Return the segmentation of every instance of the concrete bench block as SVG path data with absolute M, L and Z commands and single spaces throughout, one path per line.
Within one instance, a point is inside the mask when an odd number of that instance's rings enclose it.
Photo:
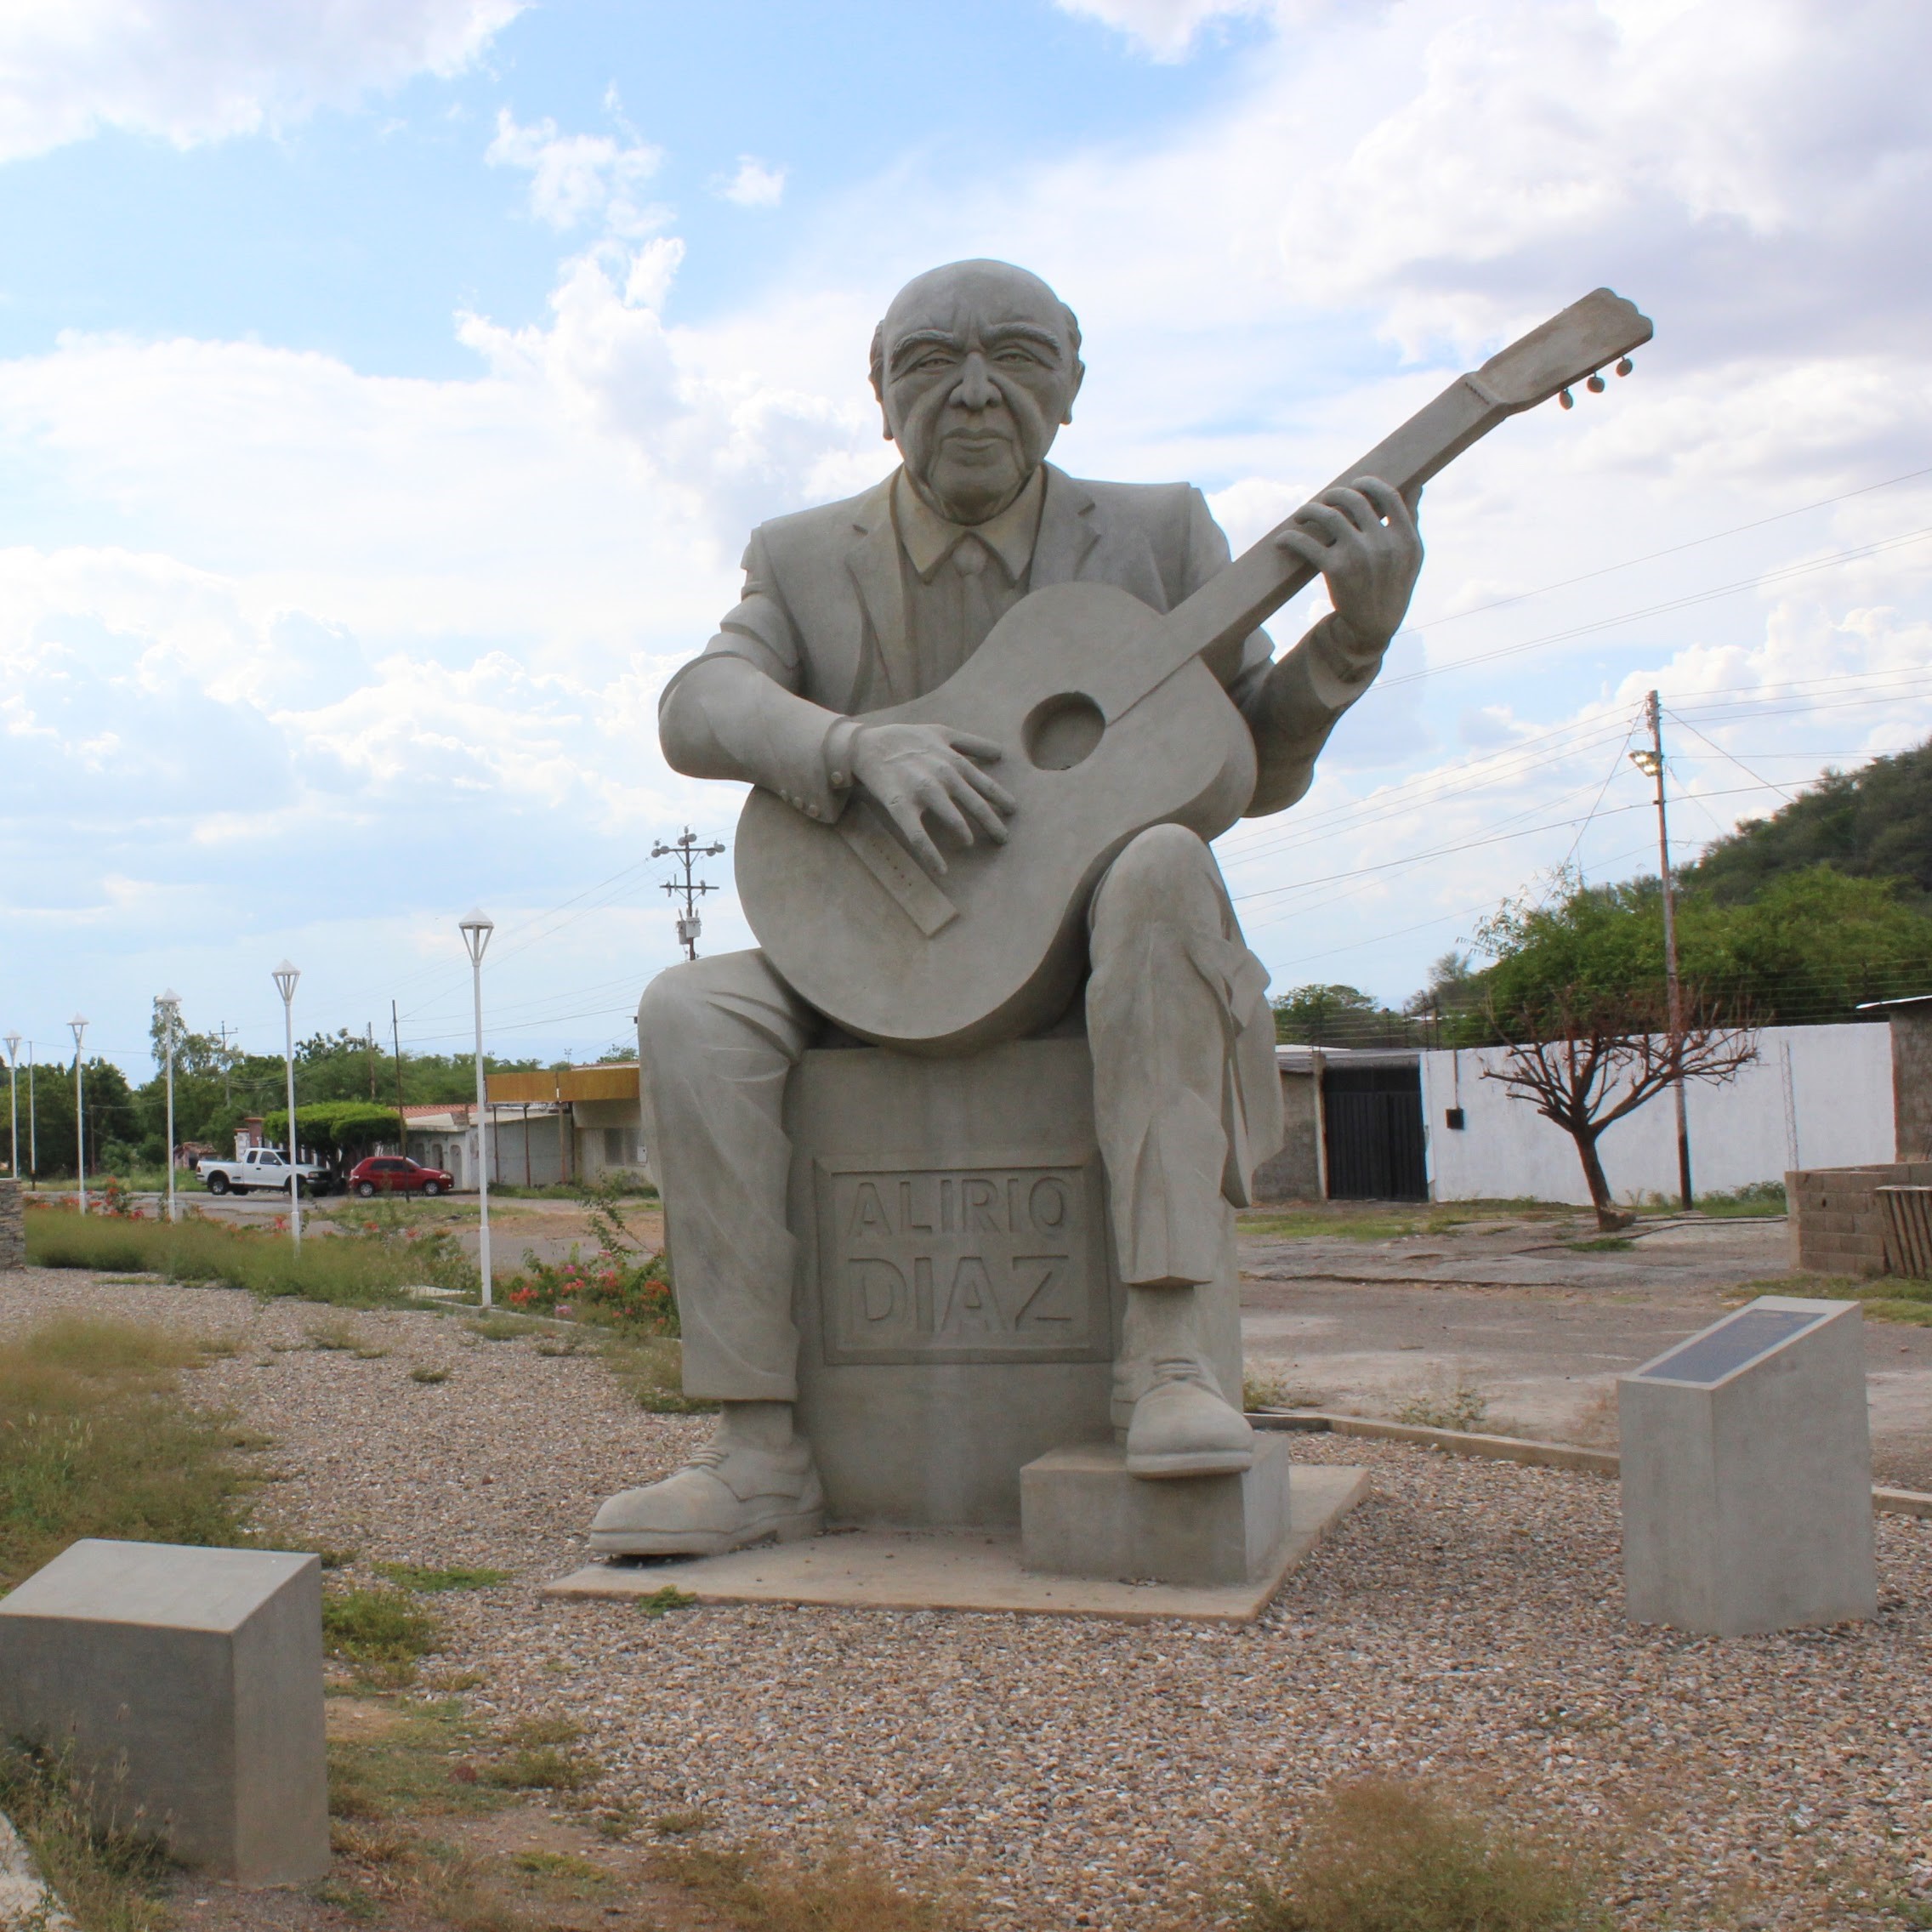
M 96 1822 L 156 1837 L 179 1861 L 249 1885 L 303 1882 L 325 1872 L 328 1857 L 319 1560 L 314 1555 L 82 1539 L 0 1601 L 0 1733 L 73 1753 L 74 1769 L 90 1794 Z
M 1855 1303 L 1764 1296 L 1619 1380 L 1624 1571 L 1628 1612 L 1632 1619 L 1724 1637 L 1872 1617 L 1877 1600 L 1861 1308 Z
M 1291 1459 L 1283 1440 L 1260 1436 L 1255 1463 L 1247 1474 L 1149 1480 L 1128 1475 L 1122 1449 L 1113 1444 L 1084 1445 L 1055 1450 L 1028 1464 L 1021 1472 L 1022 1558 L 1028 1571 L 1162 1583 L 1231 1584 L 1261 1577 L 1277 1561 L 1289 1536 Z
M 0 1177 L 0 1271 L 25 1266 L 26 1249 L 21 1195 L 17 1179 Z

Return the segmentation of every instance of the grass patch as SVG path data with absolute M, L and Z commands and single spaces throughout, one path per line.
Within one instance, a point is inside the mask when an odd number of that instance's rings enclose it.
M 518 1339 L 537 1332 L 537 1325 L 530 1320 L 513 1315 L 487 1313 L 463 1323 L 467 1332 L 486 1341 L 500 1342 Z
M 367 1822 L 383 1821 L 406 1816 L 466 1813 L 495 1809 L 504 1801 L 480 1784 L 472 1759 L 487 1742 L 482 1730 L 454 1698 L 431 1702 L 397 1702 L 378 1708 L 384 1723 L 371 1736 L 331 1738 L 328 1749 L 330 1810 L 336 1817 Z
M 1288 1239 L 1321 1237 L 1377 1242 L 1417 1235 L 1437 1236 L 1479 1222 L 1566 1220 L 1574 1217 L 1579 1210 L 1564 1204 L 1523 1197 L 1435 1203 L 1335 1202 L 1242 1212 L 1236 1219 L 1240 1233 L 1264 1238 Z
M 436 1650 L 440 1634 L 435 1619 L 420 1607 L 413 1595 L 391 1588 L 331 1592 L 323 1596 L 322 1618 L 325 1647 L 331 1656 L 350 1665 L 373 1681 L 400 1685 L 412 1680 L 418 1660 Z
M 1705 1214 L 1719 1217 L 1776 1216 L 1788 1212 L 1785 1187 L 1781 1182 L 1761 1182 L 1728 1190 L 1695 1196 L 1696 1210 Z
M 1613 1235 L 1578 1241 L 1567 1242 L 1562 1244 L 1569 1251 L 1585 1253 L 1604 1253 L 1631 1251 L 1637 1245 L 1632 1237 Z
M 1428 1395 L 1415 1397 L 1398 1411 L 1395 1419 L 1405 1424 L 1463 1432 L 1478 1431 L 1488 1418 L 1489 1400 L 1473 1389 L 1460 1385 L 1450 1396 Z
M 505 1735 L 506 1753 L 483 1770 L 485 1781 L 500 1788 L 517 1790 L 577 1791 L 597 1781 L 604 1769 L 596 1760 L 569 1748 L 582 1736 L 582 1727 L 566 1718 L 527 1719 L 512 1726 Z
M 1767 1294 L 1859 1301 L 1869 1318 L 1903 1325 L 1932 1327 L 1932 1280 L 1892 1276 L 1869 1278 L 1799 1274 L 1750 1282 L 1729 1293 L 1725 1299 L 1733 1305 Z
M 164 1932 L 173 1921 L 156 1895 L 173 1867 L 154 1843 L 129 1833 L 96 1828 L 82 1801 L 85 1795 L 67 1766 L 42 1754 L 0 1746 L 0 1810 L 10 1817 L 37 1861 L 41 1874 L 86 1932 Z M 40 1924 L 37 1918 L 18 1921 L 24 1929 Z
M 410 1370 L 410 1379 L 418 1384 L 426 1385 L 439 1385 L 449 1381 L 451 1372 L 445 1368 L 418 1366 Z
M 612 1335 L 606 1339 L 601 1350 L 606 1367 L 645 1411 L 660 1413 L 714 1412 L 719 1406 L 713 1400 L 688 1397 L 683 1393 L 681 1343 L 677 1338 L 660 1336 L 632 1337 Z
M 222 1418 L 192 1410 L 180 1396 L 179 1372 L 201 1358 L 196 1344 L 184 1338 L 122 1322 L 61 1316 L 0 1347 L 0 1588 L 10 1588 L 83 1536 L 203 1545 L 232 1545 L 249 1540 L 248 1509 L 259 1480 L 234 1458 L 236 1448 L 260 1445 Z
M 496 1569 L 456 1567 L 431 1568 L 384 1562 L 374 1565 L 378 1571 L 395 1585 L 416 1592 L 431 1594 L 492 1588 L 511 1581 L 512 1572 Z
M 1310 1823 L 1279 1882 L 1249 1882 L 1242 1932 L 1612 1932 L 1613 1921 L 1596 1901 L 1597 1876 L 1570 1850 L 1458 1805 L 1434 1792 L 1386 1780 L 1368 1780 L 1338 1787 Z
M 656 1590 L 636 1599 L 636 1607 L 647 1617 L 656 1618 L 668 1612 L 696 1607 L 700 1600 L 695 1594 L 682 1590 L 672 1584 L 666 1584 Z
M 660 1875 L 681 1885 L 739 1932 L 960 1932 L 969 1923 L 957 1900 L 907 1889 L 856 1852 L 838 1851 L 810 1866 L 765 1850 L 730 1851 L 693 1847 L 657 1850 L 651 1859 Z
M 358 1231 L 313 1236 L 298 1253 L 287 1236 L 193 1216 L 173 1225 L 42 1208 L 25 1215 L 28 1262 L 31 1265 L 157 1275 L 186 1285 L 213 1283 L 244 1289 L 266 1298 L 290 1297 L 346 1307 L 408 1306 L 406 1287 L 426 1283 L 474 1291 L 478 1276 L 448 1230 L 423 1230 L 415 1225 L 370 1220 Z
M 338 1351 L 351 1353 L 358 1360 L 384 1359 L 390 1352 L 387 1347 L 370 1341 L 351 1321 L 342 1316 L 310 1327 L 306 1333 L 310 1347 L 320 1351 Z

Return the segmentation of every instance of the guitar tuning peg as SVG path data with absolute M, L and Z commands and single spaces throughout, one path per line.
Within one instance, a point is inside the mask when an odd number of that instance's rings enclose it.
M 1565 410 L 1572 409 L 1575 405 L 1573 395 L 1569 388 L 1565 387 L 1560 392 L 1559 400 L 1561 407 Z
M 1594 372 L 1587 379 L 1586 387 L 1593 394 L 1603 394 L 1606 388 L 1606 384 L 1600 372 Z
M 1634 364 L 1629 356 L 1626 355 L 1619 360 L 1615 366 L 1615 373 L 1620 378 L 1628 376 L 1633 371 Z

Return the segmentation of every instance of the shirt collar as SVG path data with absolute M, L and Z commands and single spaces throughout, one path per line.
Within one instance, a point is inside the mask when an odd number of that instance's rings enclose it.
M 1018 583 L 1030 566 L 1037 537 L 1044 490 L 1044 465 L 1037 468 L 1015 500 L 991 520 L 975 526 L 956 525 L 931 509 L 911 485 L 903 468 L 895 475 L 892 493 L 894 519 L 901 543 L 923 581 L 929 582 L 964 537 L 975 536 L 998 557 L 1011 582 Z

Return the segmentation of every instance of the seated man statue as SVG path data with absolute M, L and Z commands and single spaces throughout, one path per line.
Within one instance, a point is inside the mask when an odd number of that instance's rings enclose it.
M 1031 590 L 1078 579 L 1114 585 L 1166 612 L 1228 564 L 1230 548 L 1195 487 L 1078 482 L 1044 461 L 1084 377 L 1076 316 L 1037 276 L 984 259 L 926 272 L 897 294 L 873 338 L 870 377 L 902 466 L 859 497 L 765 523 L 750 538 L 743 599 L 662 694 L 663 753 L 679 772 L 762 786 L 813 819 L 836 820 L 855 789 L 868 793 L 925 866 L 944 871 L 943 845 L 1003 839 L 1014 801 L 998 780 L 998 747 L 932 724 L 867 722 L 865 714 L 933 690 L 966 662 L 1002 617 Z M 1147 1479 L 1246 1469 L 1254 1452 L 1249 1426 L 1213 1373 L 1196 1327 L 1196 1291 L 1221 1268 L 1227 1203 L 1246 1204 L 1253 1168 L 1279 1146 L 1282 1118 L 1266 971 L 1246 946 L 1210 849 L 1190 830 L 1167 824 L 1140 833 L 1114 861 L 1091 901 L 1084 1010 L 1115 1250 L 1128 1300 L 1116 1384 L 1132 1403 L 1125 1466 Z M 755 949 L 673 966 L 645 992 L 639 1016 L 645 1129 L 674 1244 L 686 1391 L 723 1405 L 713 1441 L 669 1479 L 612 1497 L 596 1514 L 591 1543 L 608 1554 L 705 1554 L 816 1532 L 824 1505 L 810 1444 L 796 1433 L 795 1236 L 788 1230 L 785 1084 L 827 1025 Z M 1275 814 L 1299 798 L 1335 720 L 1365 690 L 1405 612 L 1423 554 L 1410 507 L 1384 482 L 1366 476 L 1305 506 L 1276 541 L 1325 577 L 1333 611 L 1278 662 L 1264 632 L 1214 669 L 1253 734 L 1259 771 L 1249 815 Z

